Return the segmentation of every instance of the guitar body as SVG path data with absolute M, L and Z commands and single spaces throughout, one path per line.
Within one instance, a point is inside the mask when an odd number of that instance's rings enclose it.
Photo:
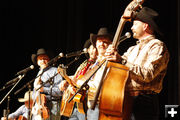
M 76 102 L 78 111 L 83 114 L 86 114 L 87 112 L 87 108 L 88 110 L 87 105 L 87 100 L 85 96 L 86 96 L 85 93 L 86 95 L 86 90 L 84 90 L 79 93 L 77 93 L 73 100 Z
M 64 91 L 61 102 L 61 109 L 60 114 L 65 116 L 70 117 L 73 111 L 74 106 L 75 102 L 73 100 L 69 102 L 68 102 L 73 95 L 73 93 L 72 95 L 68 88 Z
M 61 109 L 60 114 L 65 116 L 70 117 L 73 111 L 75 103 L 76 103 L 78 111 L 83 114 L 86 114 L 87 108 L 87 99 L 85 98 L 86 94 L 86 90 L 83 90 L 76 94 L 75 96 L 71 93 L 70 89 L 71 89 L 70 87 L 76 88 L 76 87 L 73 83 L 71 79 L 70 79 L 68 75 L 67 77 L 66 71 L 63 67 L 63 65 L 59 65 L 58 70 L 59 74 L 65 78 L 69 84 L 69 87 L 64 91 L 61 102 Z M 73 99 L 73 100 L 70 99 L 74 96 L 74 98 Z M 70 102 L 68 101 L 71 100 Z
M 80 94 L 79 92 L 74 98 L 74 99 L 69 102 L 68 102 L 74 94 L 71 93 L 68 88 L 67 88 L 64 93 L 61 101 L 61 109 L 60 114 L 65 116 L 70 117 L 73 111 L 73 110 L 75 103 L 77 104 L 77 108 L 80 113 L 85 114 L 86 109 L 87 110 L 86 104 L 87 100 L 86 102 L 84 95 L 81 95 L 85 93 L 82 93 Z
M 45 94 L 40 94 L 40 92 L 38 91 L 36 91 L 36 94 L 38 94 L 38 98 L 37 96 L 36 101 L 34 101 L 34 106 L 32 108 L 32 113 L 34 118 L 39 120 L 48 119 L 49 117 L 49 110 L 47 106 L 46 105 L 46 100 L 47 102 Z

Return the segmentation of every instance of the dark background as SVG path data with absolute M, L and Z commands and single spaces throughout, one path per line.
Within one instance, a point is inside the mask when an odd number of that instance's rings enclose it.
M 132 0 L 51 0 L 5 0 L 0 2 L 0 38 L 1 42 L 0 46 L 1 54 L 1 70 L 0 87 L 2 88 L 6 82 L 16 77 L 15 73 L 31 65 L 32 63 L 31 58 L 31 54 L 36 52 L 38 48 L 44 48 L 51 51 L 55 56 L 62 52 L 65 54 L 83 49 L 83 44 L 89 37 L 89 33 L 96 33 L 100 27 L 107 27 L 111 33 L 115 33 L 117 27 L 120 19 L 126 7 Z M 164 35 L 162 39 L 166 44 L 170 53 L 170 60 L 167 73 L 164 80 L 164 87 L 160 95 L 161 118 L 164 118 L 164 104 L 180 104 L 180 92 L 178 77 L 178 35 L 179 31 L 178 7 L 178 0 L 146 0 L 143 5 L 155 9 L 160 15 L 158 21 L 159 26 Z M 11 112 L 16 110 L 22 103 L 18 102 L 16 98 L 23 97 L 27 88 L 24 89 L 15 96 L 14 92 L 19 89 L 25 84 L 36 76 L 36 70 L 29 72 L 15 88 L 11 94 L 10 108 Z M 135 44 L 135 40 L 133 38 L 123 42 L 119 47 L 121 55 L 126 51 L 129 46 Z M 82 56 L 78 61 L 71 65 L 67 71 L 69 75 L 74 74 L 75 70 L 84 59 L 86 57 Z M 0 112 L 2 117 L 3 110 L 7 107 L 7 99 L 4 100 L 0 106 Z M 124 27 L 123 34 L 127 31 L 131 31 L 130 28 L 133 23 L 127 22 Z M 57 62 L 59 63 L 68 64 L 73 58 L 67 59 L 63 58 Z M 5 95 L 10 89 L 11 87 L 0 92 L 1 95 L 0 100 L 2 100 Z

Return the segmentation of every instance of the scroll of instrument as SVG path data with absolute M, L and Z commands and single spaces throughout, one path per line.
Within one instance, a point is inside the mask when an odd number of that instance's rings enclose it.
M 48 118 L 49 118 L 49 111 L 46 105 L 46 101 L 47 102 L 45 94 L 41 94 L 39 90 L 34 92 L 36 93 L 35 94 L 36 98 L 34 102 L 33 100 L 34 104 L 33 102 L 34 106 L 32 108 L 33 119 L 34 118 L 38 120 L 44 120 Z M 35 79 L 35 84 L 38 86 L 40 86 L 41 81 L 40 77 L 39 77 Z
M 106 61 L 106 69 L 102 72 L 104 72 L 102 77 L 98 88 L 94 99 L 94 104 L 92 107 L 93 110 L 99 97 L 99 108 L 100 112 L 99 116 L 99 120 L 127 120 L 128 113 L 130 112 L 128 108 L 128 107 L 125 106 L 124 102 L 126 102 L 124 98 L 125 96 L 125 87 L 129 74 L 129 68 L 121 64 L 112 62 Z M 133 0 L 127 7 L 124 12 L 124 13 L 121 18 L 114 37 L 112 44 L 115 48 L 117 48 L 121 35 L 124 26 L 127 21 L 131 21 L 132 18 L 135 14 L 137 9 L 141 7 L 141 4 L 145 1 L 143 0 Z

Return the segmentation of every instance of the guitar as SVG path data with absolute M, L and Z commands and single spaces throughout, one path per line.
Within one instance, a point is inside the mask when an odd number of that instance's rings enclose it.
M 21 114 L 18 118 L 18 119 L 15 120 L 27 120 L 27 118 L 26 118 L 22 115 Z
M 27 118 L 22 115 L 18 115 L 20 116 L 18 118 L 14 118 L 13 120 L 27 120 Z M 6 120 L 6 116 L 5 116 L 0 119 L 2 120 Z M 8 120 L 10 120 L 9 117 Z M 12 120 L 13 119 L 11 119 L 11 120 Z
M 41 94 L 39 90 L 37 92 L 35 89 L 35 94 L 36 98 L 33 102 L 32 112 L 34 120 L 35 119 L 40 120 L 47 119 L 49 116 L 49 110 L 46 105 L 46 100 L 47 102 L 45 94 Z M 41 79 L 40 78 L 39 76 L 35 81 L 35 84 L 40 84 Z
M 43 101 L 46 101 L 46 98 L 44 94 L 37 93 L 39 94 L 36 100 L 37 104 L 36 102 L 32 109 L 32 113 L 35 119 L 41 120 L 46 119 L 49 117 L 49 109 L 45 106 L 45 102 Z
M 70 103 L 69 100 L 73 97 L 74 93 L 73 95 L 70 91 L 71 88 L 70 87 L 76 88 L 76 86 L 69 77 L 70 76 L 67 76 L 66 72 L 66 68 L 62 65 L 60 64 L 58 67 L 58 71 L 61 76 L 66 79 L 66 80 L 69 84 L 68 88 L 64 91 L 62 98 L 61 105 L 61 109 L 60 114 L 68 117 L 72 115 L 70 114 L 72 114 L 75 103 L 77 103 L 77 108 L 80 113 L 85 114 L 86 112 L 85 113 L 86 109 L 86 105 L 87 101 L 85 99 L 86 90 L 82 90 L 79 94 L 78 92 L 72 101 L 71 99 Z

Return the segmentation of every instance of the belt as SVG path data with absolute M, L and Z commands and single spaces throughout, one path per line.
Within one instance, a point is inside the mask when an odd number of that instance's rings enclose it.
M 156 92 L 149 90 L 140 90 L 138 91 L 128 91 L 129 95 L 132 96 L 144 95 L 151 94 L 158 94 Z

